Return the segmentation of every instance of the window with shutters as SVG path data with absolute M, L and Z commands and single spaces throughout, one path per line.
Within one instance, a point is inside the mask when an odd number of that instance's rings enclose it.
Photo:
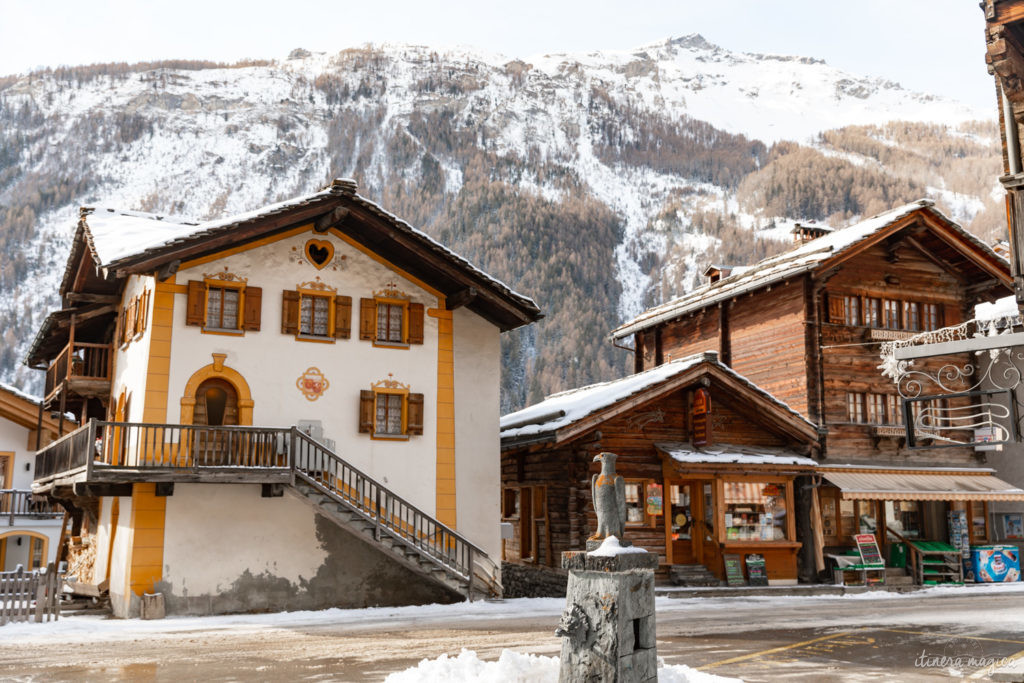
M 298 340 L 333 343 L 337 339 L 346 339 L 350 338 L 351 320 L 351 297 L 338 295 L 336 289 L 320 281 L 318 276 L 314 281 L 302 283 L 294 290 L 284 290 L 282 300 L 282 333 L 294 335 Z
M 248 285 L 246 279 L 226 272 L 207 277 L 201 281 L 189 281 L 187 287 L 186 325 L 199 326 L 203 333 L 216 334 L 242 335 L 247 331 L 259 331 L 261 322 L 262 289 Z
M 374 293 L 374 298 L 364 298 L 360 300 L 360 339 L 371 341 L 375 346 L 397 348 L 407 348 L 411 345 L 424 343 L 424 319 L 425 307 L 421 304 L 412 302 L 407 295 L 393 287 L 389 287 Z
M 423 395 L 410 392 L 408 386 L 390 379 L 372 385 L 371 390 L 364 390 L 360 394 L 359 432 L 370 433 L 372 438 L 387 439 L 406 439 L 411 436 L 423 434 Z
M 128 345 L 132 341 L 142 336 L 146 328 L 148 305 L 150 297 L 149 290 L 144 290 L 140 295 L 131 298 L 122 310 L 117 336 L 118 343 L 122 346 Z

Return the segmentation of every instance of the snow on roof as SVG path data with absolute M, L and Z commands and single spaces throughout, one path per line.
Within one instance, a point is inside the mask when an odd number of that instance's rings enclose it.
M 677 461 L 683 463 L 751 464 L 768 465 L 788 465 L 815 466 L 818 464 L 813 459 L 803 456 L 791 450 L 777 447 L 761 447 L 721 444 L 697 447 L 687 443 L 657 443 L 656 448 Z
M 989 247 L 936 210 L 931 200 L 920 199 L 809 241 L 787 252 L 767 258 L 748 268 L 734 272 L 731 276 L 697 289 L 682 296 L 646 311 L 613 331 L 612 338 L 619 339 L 656 324 L 772 283 L 812 270 L 818 265 L 922 208 L 928 208 L 960 231 L 979 248 L 996 256 Z
M 331 196 L 345 196 L 348 200 L 360 204 L 399 229 L 408 231 L 432 249 L 488 282 L 504 294 L 528 306 L 540 309 L 533 299 L 517 292 L 500 280 L 488 274 L 428 235 L 392 214 L 373 202 L 355 193 L 355 181 L 341 178 L 319 192 L 293 198 L 251 211 L 205 222 L 190 221 L 182 218 L 108 208 L 83 207 L 81 217 L 91 249 L 100 267 L 109 267 L 129 258 L 156 251 L 182 241 L 232 227 L 293 208 L 321 201 Z
M 1016 316 L 1020 314 L 1016 300 L 1015 295 L 1010 295 L 990 303 L 986 302 L 978 304 L 975 308 L 975 319 L 981 321 L 989 321 Z
M 619 379 L 569 390 L 551 395 L 541 402 L 502 417 L 500 421 L 500 435 L 503 440 L 551 433 L 570 425 L 590 415 L 668 380 L 702 363 L 709 363 L 738 380 L 773 403 L 812 427 L 817 428 L 804 417 L 763 389 L 719 361 L 715 351 L 706 351 L 699 354 L 671 361 L 642 372 Z
M 12 385 L 0 382 L 0 390 L 3 390 L 25 400 L 37 405 L 41 402 L 41 398 L 23 391 Z

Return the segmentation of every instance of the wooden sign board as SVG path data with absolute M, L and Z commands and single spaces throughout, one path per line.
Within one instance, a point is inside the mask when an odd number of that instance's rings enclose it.
M 743 566 L 741 560 L 741 556 L 737 554 L 724 554 L 723 557 L 726 575 L 727 584 L 730 586 L 742 586 L 746 585 L 743 570 Z
M 648 515 L 656 516 L 663 514 L 663 490 L 661 484 L 651 483 L 646 486 L 646 507 Z
M 709 412 L 710 414 L 710 397 L 708 391 L 703 388 L 698 388 L 694 393 L 691 415 L 693 430 L 692 444 L 695 446 L 702 446 L 707 445 L 710 441 Z
M 754 554 L 746 556 L 745 560 L 749 585 L 754 586 L 768 586 L 768 581 L 766 574 L 766 567 L 764 555 Z
M 856 534 L 854 538 L 858 548 L 863 564 L 870 565 L 884 565 L 876 538 L 873 534 Z

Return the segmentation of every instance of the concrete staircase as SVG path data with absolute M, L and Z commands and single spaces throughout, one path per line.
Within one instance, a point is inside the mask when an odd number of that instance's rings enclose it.
M 295 445 L 293 482 L 287 489 L 311 505 L 326 518 L 382 552 L 416 574 L 470 600 L 482 597 L 500 598 L 503 592 L 498 579 L 500 570 L 486 554 L 452 529 L 419 510 L 393 492 L 353 467 L 322 444 L 299 432 Z
M 722 585 L 720 580 L 713 575 L 704 565 L 696 564 L 690 564 L 686 565 L 671 565 L 669 569 L 669 579 L 674 585 L 690 587 L 716 587 Z

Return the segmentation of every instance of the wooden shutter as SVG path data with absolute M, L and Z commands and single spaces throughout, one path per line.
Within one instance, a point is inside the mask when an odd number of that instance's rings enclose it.
M 186 312 L 186 325 L 202 326 L 205 321 L 205 296 L 206 290 L 205 283 L 201 281 L 189 281 L 187 290 L 188 294 Z
M 408 308 L 408 344 L 423 344 L 424 340 L 424 308 L 423 304 L 411 303 Z
M 344 339 L 349 339 L 351 330 L 351 307 L 352 299 L 348 296 L 337 296 L 335 299 L 335 325 L 334 334 L 335 338 Z
M 373 433 L 375 406 L 375 395 L 373 391 L 363 389 L 360 393 L 359 416 L 359 433 Z
M 845 324 L 845 303 L 842 295 L 832 294 L 828 294 L 828 322 L 836 324 Z
M 410 393 L 407 398 L 407 434 L 412 435 L 423 435 L 424 410 L 424 395 Z
M 362 340 L 368 340 L 373 341 L 376 337 L 376 303 L 374 299 L 360 298 L 360 325 L 359 338 Z
M 146 331 L 148 316 L 148 309 L 151 295 L 150 290 L 146 289 L 142 295 L 140 301 L 139 311 L 137 317 L 137 332 L 140 334 Z
M 294 290 L 284 290 L 282 302 L 282 333 L 287 334 L 299 334 L 299 292 Z
M 258 287 L 251 287 L 247 286 L 243 292 L 244 303 L 242 327 L 242 330 L 259 331 L 261 324 L 261 311 L 262 289 Z
M 132 340 L 135 333 L 136 319 L 136 315 L 138 307 L 138 297 L 133 297 L 130 301 L 126 310 L 126 320 L 124 328 L 124 337 L 121 341 L 126 344 Z

